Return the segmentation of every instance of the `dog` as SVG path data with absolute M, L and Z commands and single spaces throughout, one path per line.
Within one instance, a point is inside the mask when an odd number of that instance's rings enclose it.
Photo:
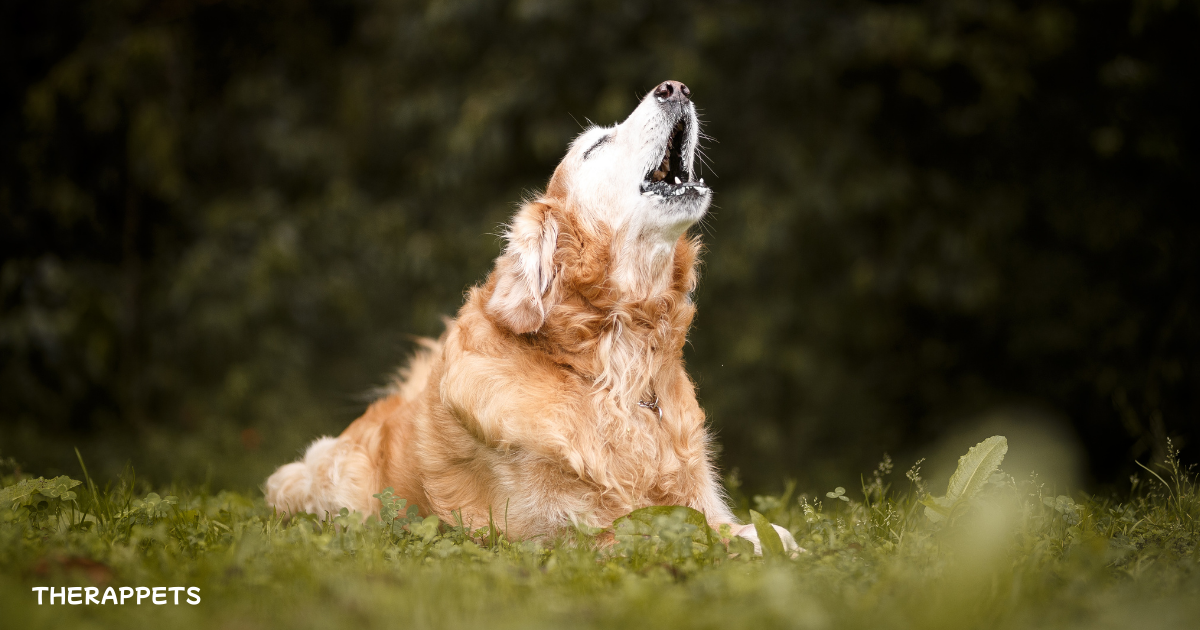
M 507 227 L 504 249 L 485 282 L 469 291 L 464 305 L 438 340 L 426 339 L 389 391 L 337 438 L 321 437 L 311 444 L 301 460 L 280 467 L 265 483 L 266 502 L 281 513 L 337 514 L 344 507 L 369 516 L 381 507 L 373 495 L 385 487 L 441 520 L 483 526 L 492 514 L 503 514 L 510 540 L 552 535 L 574 524 L 602 528 L 635 509 L 655 505 L 684 505 L 702 512 L 714 528 L 729 524 L 731 533 L 751 540 L 762 553 L 754 526 L 738 524 L 729 507 L 714 468 L 711 438 L 681 354 L 693 314 L 700 241 L 688 232 L 707 212 L 713 192 L 694 171 L 701 129 L 688 86 L 668 80 L 648 93 L 625 121 L 611 127 L 592 126 L 575 139 L 540 197 L 525 202 Z M 774 526 L 789 552 L 797 546 L 788 530 Z

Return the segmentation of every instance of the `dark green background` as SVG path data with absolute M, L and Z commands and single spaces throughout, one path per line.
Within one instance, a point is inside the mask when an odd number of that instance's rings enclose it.
M 889 450 L 903 469 L 941 440 L 1015 418 L 1082 446 L 1085 483 L 1115 482 L 1174 440 L 1186 457 L 1199 434 L 1197 136 L 1200 3 L 1188 0 L 1052 2 L 942 0 L 908 4 L 829 0 L 798 2 L 169 2 L 4 2 L 0 15 L 0 452 L 39 472 L 75 471 L 74 444 L 101 474 L 131 461 L 141 475 L 250 488 L 317 434 L 339 432 L 412 347 L 411 335 L 436 335 L 498 252 L 500 226 L 522 196 L 542 185 L 582 124 L 618 122 L 659 81 L 673 77 L 691 86 L 710 135 L 704 175 L 718 193 L 702 229 L 708 249 L 687 361 L 721 444 L 721 463 L 758 488 L 796 475 L 805 487 L 854 478 Z

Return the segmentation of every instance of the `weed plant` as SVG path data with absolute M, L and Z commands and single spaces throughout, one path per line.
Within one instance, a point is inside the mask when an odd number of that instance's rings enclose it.
M 727 482 L 745 517 L 773 521 L 791 530 L 805 551 L 788 558 L 776 541 L 763 540 L 764 556 L 756 556 L 747 542 L 708 528 L 701 515 L 685 509 L 653 508 L 636 512 L 603 531 L 581 527 L 551 539 L 507 541 L 502 513 L 484 523 L 438 522 L 383 489 L 381 518 L 348 513 L 283 518 L 266 507 L 262 497 L 181 487 L 150 489 L 130 472 L 101 486 L 81 469 L 83 480 L 28 478 L 8 460 L 0 487 L 0 609 L 4 627 L 311 628 L 339 627 L 458 628 L 1110 628 L 1195 627 L 1200 617 L 1197 530 L 1200 508 L 1196 474 L 1180 464 L 1177 450 L 1133 479 L 1128 496 L 1051 495 L 1035 475 L 1019 480 L 995 468 L 998 443 L 985 442 L 964 457 L 946 496 L 933 497 L 918 464 L 899 476 L 888 457 L 858 488 L 799 495 L 791 482 L 781 496 L 742 497 L 735 477 Z M 38 604 L 33 587 L 199 586 L 200 603 L 99 605 Z

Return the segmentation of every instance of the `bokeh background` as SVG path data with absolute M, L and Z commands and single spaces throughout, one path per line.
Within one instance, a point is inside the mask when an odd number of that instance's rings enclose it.
M 1053 483 L 1096 488 L 1118 484 L 1172 441 L 1194 460 L 1200 409 L 1200 253 L 1196 118 L 1200 108 L 1200 2 L 1184 0 L 1025 2 L 994 0 L 740 2 L 716 0 L 219 2 L 41 1 L 0 5 L 0 451 L 39 473 L 76 472 L 75 445 L 98 477 L 132 464 L 141 477 L 250 489 L 318 434 L 340 432 L 413 347 L 413 335 L 437 335 L 500 250 L 499 231 L 521 197 L 543 185 L 569 142 L 589 121 L 611 125 L 663 78 L 690 85 L 711 136 L 704 175 L 717 191 L 714 210 L 701 228 L 708 248 L 687 361 L 722 447 L 719 461 L 749 488 L 775 489 L 789 476 L 808 489 L 850 484 L 888 452 L 902 470 L 924 455 L 932 467 L 992 432 L 1010 436 L 1009 472 L 1042 471 Z

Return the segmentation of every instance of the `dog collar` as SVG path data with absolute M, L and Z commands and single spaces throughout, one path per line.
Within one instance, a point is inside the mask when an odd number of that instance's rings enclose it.
M 661 422 L 663 415 L 662 410 L 659 405 L 659 399 L 656 393 L 652 401 L 645 401 L 643 400 L 638 403 L 640 407 L 646 408 L 656 413 L 660 422 Z

